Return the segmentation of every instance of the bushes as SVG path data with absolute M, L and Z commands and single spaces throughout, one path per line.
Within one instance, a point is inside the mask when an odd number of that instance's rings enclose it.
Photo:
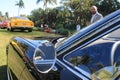
M 76 26 L 73 22 L 72 24 L 65 24 L 64 28 L 67 29 L 71 30 L 75 30 L 76 29 L 75 25 Z
M 60 24 L 56 25 L 56 29 L 58 29 L 63 28 L 63 24 L 59 23 Z
M 57 30 L 57 33 L 64 36 L 68 36 L 70 33 L 70 31 L 68 29 L 60 28 Z
M 60 24 L 56 25 L 56 30 L 58 34 L 62 35 L 67 36 L 74 32 L 75 30 L 75 24 L 64 24 L 58 23 Z

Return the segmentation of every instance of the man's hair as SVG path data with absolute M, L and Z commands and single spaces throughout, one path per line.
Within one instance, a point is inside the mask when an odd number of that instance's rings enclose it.
M 90 8 L 94 8 L 95 10 L 96 11 L 97 11 L 97 7 L 95 5 Z

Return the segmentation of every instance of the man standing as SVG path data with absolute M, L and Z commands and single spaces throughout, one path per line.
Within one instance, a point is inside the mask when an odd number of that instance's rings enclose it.
M 102 14 L 99 13 L 96 6 L 92 6 L 90 9 L 91 13 L 92 13 L 92 17 L 90 23 L 91 24 L 103 18 Z
M 78 25 L 77 23 L 76 30 L 76 31 L 80 31 L 80 27 L 81 28 L 79 23 Z

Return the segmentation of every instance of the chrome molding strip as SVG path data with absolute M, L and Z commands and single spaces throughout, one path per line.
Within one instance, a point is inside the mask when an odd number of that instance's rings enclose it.
M 118 41 L 114 43 L 111 49 L 111 65 L 114 66 L 115 66 L 114 58 L 115 52 L 117 48 L 120 44 L 120 41 Z
M 87 76 L 87 77 L 91 78 L 91 74 L 87 72 L 76 66 L 74 68 L 76 69 Z
M 9 72 L 7 68 L 7 80 L 10 80 Z

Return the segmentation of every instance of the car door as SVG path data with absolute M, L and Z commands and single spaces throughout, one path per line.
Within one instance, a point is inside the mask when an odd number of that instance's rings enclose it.
M 26 62 L 25 64 L 23 57 L 21 56 L 21 52 L 22 52 L 18 45 L 15 43 L 17 43 L 16 40 L 12 40 L 14 41 L 11 41 L 7 48 L 8 48 L 7 55 L 7 65 L 8 69 L 7 67 L 9 73 L 10 79 L 13 80 L 35 80 L 35 77 L 32 75 L 31 74 L 29 70 L 26 66 Z

